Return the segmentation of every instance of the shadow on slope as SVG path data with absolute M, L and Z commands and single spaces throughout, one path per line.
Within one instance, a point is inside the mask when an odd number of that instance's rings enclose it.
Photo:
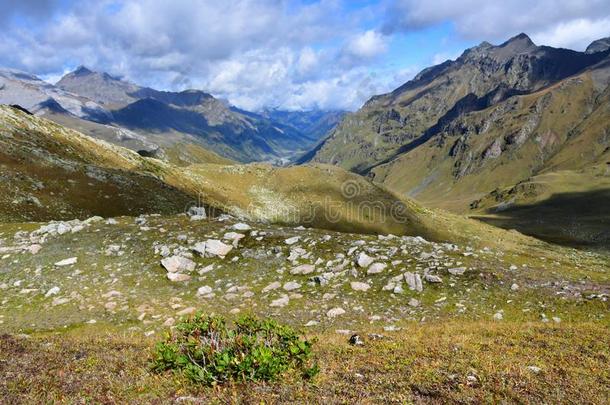
M 581 192 L 558 193 L 545 200 L 531 204 L 508 207 L 500 211 L 496 209 L 487 209 L 488 215 L 473 216 L 471 217 L 495 226 L 507 229 L 515 229 L 522 233 L 553 243 L 573 247 L 588 248 L 592 247 L 610 251 L 610 189 Z

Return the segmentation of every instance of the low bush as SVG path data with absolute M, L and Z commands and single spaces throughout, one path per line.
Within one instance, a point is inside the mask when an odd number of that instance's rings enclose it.
M 293 329 L 269 319 L 261 319 L 251 316 L 244 316 L 235 321 L 233 328 L 229 328 L 222 317 L 205 315 L 200 312 L 178 323 L 173 332 L 169 332 L 164 341 L 158 343 L 154 350 L 152 364 L 153 371 L 160 372 L 171 370 L 182 374 L 193 382 L 213 385 L 232 380 L 237 381 L 268 381 L 275 380 L 286 372 L 295 371 L 305 378 L 311 378 L 319 372 L 319 368 L 311 359 L 313 342 L 304 339 Z

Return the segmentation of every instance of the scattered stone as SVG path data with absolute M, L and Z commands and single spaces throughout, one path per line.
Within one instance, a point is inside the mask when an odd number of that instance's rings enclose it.
M 277 299 L 272 301 L 270 305 L 272 307 L 282 307 L 286 306 L 289 302 L 289 296 L 287 295 L 283 295 L 283 296 Z
M 294 236 L 296 237 L 292 237 L 285 240 L 285 242 L 287 245 L 291 245 L 295 244 L 300 241 L 300 236 Z
M 239 231 L 246 231 L 251 230 L 251 226 L 245 223 L 237 223 L 232 226 L 232 229 Z
M 77 257 L 70 257 L 72 258 L 65 259 L 55 263 L 55 266 L 60 267 L 65 266 L 72 265 L 76 264 L 78 260 Z
M 42 248 L 43 247 L 39 244 L 33 244 L 29 246 L 28 249 L 29 252 L 34 255 L 38 253 Z
M 203 287 L 199 287 L 197 291 L 197 295 L 202 296 L 211 294 L 213 291 L 212 287 L 208 286 L 201 286 Z
M 436 275 L 428 274 L 427 274 L 423 276 L 425 280 L 430 283 L 442 283 L 442 278 Z
M 45 298 L 47 298 L 51 296 L 56 295 L 60 292 L 60 288 L 56 286 L 48 290 L 46 294 L 45 293 Z
M 224 243 L 219 240 L 215 239 L 208 239 L 205 243 L 205 254 L 208 256 L 212 255 L 213 256 L 217 256 L 223 259 L 233 248 L 233 247 Z
M 309 321 L 303 326 L 307 327 L 311 327 L 315 326 L 319 324 L 319 322 L 315 320 L 311 320 Z
M 408 305 L 412 307 L 419 307 L 420 303 L 420 301 L 414 298 L 412 298 L 408 301 Z
M 448 272 L 453 275 L 463 275 L 466 270 L 466 267 L 455 267 L 457 268 L 452 268 L 448 269 Z
M 370 289 L 371 287 L 369 284 L 362 282 L 355 281 L 350 283 L 351 288 L 355 291 L 366 291 Z
M 191 276 L 187 274 L 180 273 L 174 272 L 167 272 L 167 277 L 170 281 L 175 282 L 180 282 L 189 281 L 191 278 Z
M 405 281 L 411 290 L 419 292 L 423 292 L 423 286 L 421 278 L 419 274 L 417 273 L 405 272 L 403 275 Z
M 383 263 L 374 263 L 370 265 L 367 270 L 367 274 L 369 275 L 381 273 L 387 266 L 387 264 Z
M 503 320 L 503 313 L 501 312 L 496 312 L 493 316 L 493 320 L 498 321 Z
M 363 252 L 362 252 L 358 255 L 357 262 L 358 266 L 364 268 L 368 268 L 374 261 L 374 259 Z
M 295 290 L 300 288 L 302 286 L 298 283 L 293 281 L 289 281 L 283 285 L 283 289 L 287 291 L 290 291 Z
M 514 291 L 518 291 L 520 287 L 519 286 L 518 284 L 514 283 L 511 286 L 511 290 Z
M 539 374 L 542 370 L 542 369 L 536 366 L 527 366 L 527 369 L 533 373 L 535 374 Z
M 168 327 L 170 327 L 174 325 L 175 323 L 175 319 L 172 317 L 168 318 L 167 318 L 163 324 L 163 326 Z
M 315 271 L 315 266 L 310 264 L 304 264 L 298 266 L 294 268 L 290 271 L 290 274 L 296 275 L 300 274 L 304 275 L 312 273 Z
M 190 272 L 194 270 L 196 266 L 196 263 L 189 259 L 181 256 L 171 256 L 161 260 L 161 265 L 170 273 L 186 272 Z
M 330 309 L 326 314 L 328 318 L 334 318 L 341 315 L 345 314 L 346 312 L 343 308 L 337 307 Z
M 273 282 L 265 287 L 262 291 L 264 293 L 280 288 L 282 286 L 280 282 L 276 281 L 277 282 Z
M 190 218 L 192 220 L 202 220 L 207 218 L 205 207 L 199 206 L 193 206 L 188 209 L 187 214 Z
M 176 313 L 177 316 L 183 316 L 192 314 L 196 312 L 196 308 L 194 307 L 188 307 Z

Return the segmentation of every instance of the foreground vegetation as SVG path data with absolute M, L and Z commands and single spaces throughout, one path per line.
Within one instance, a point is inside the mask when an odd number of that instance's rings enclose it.
M 288 375 L 281 381 L 270 383 L 231 383 L 209 388 L 172 375 L 158 375 L 149 371 L 149 361 L 155 339 L 88 327 L 79 328 L 67 332 L 37 335 L 27 338 L 4 335 L 0 340 L 0 395 L 6 403 L 83 402 L 110 403 L 236 403 L 401 403 L 494 402 L 607 404 L 610 382 L 610 341 L 606 326 L 594 323 L 560 324 L 485 322 L 413 323 L 400 332 L 368 336 L 366 332 L 380 332 L 374 329 L 362 330 L 365 346 L 350 346 L 347 337 L 331 331 L 315 333 L 320 342 L 314 355 L 321 368 L 320 374 L 311 381 L 301 381 L 298 375 Z

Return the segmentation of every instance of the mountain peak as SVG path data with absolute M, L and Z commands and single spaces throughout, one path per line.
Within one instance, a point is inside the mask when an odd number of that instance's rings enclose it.
M 72 72 L 73 75 L 80 76 L 88 75 L 94 73 L 93 71 L 89 69 L 85 66 L 84 65 L 80 65 L 77 69 Z
M 510 46 L 514 48 L 523 48 L 523 49 L 535 46 L 534 42 L 530 38 L 526 33 L 521 33 L 511 38 L 498 47 L 505 47 Z
M 607 38 L 602 38 L 594 41 L 586 48 L 585 53 L 589 54 L 606 51 L 610 49 L 610 37 L 605 37 Z

